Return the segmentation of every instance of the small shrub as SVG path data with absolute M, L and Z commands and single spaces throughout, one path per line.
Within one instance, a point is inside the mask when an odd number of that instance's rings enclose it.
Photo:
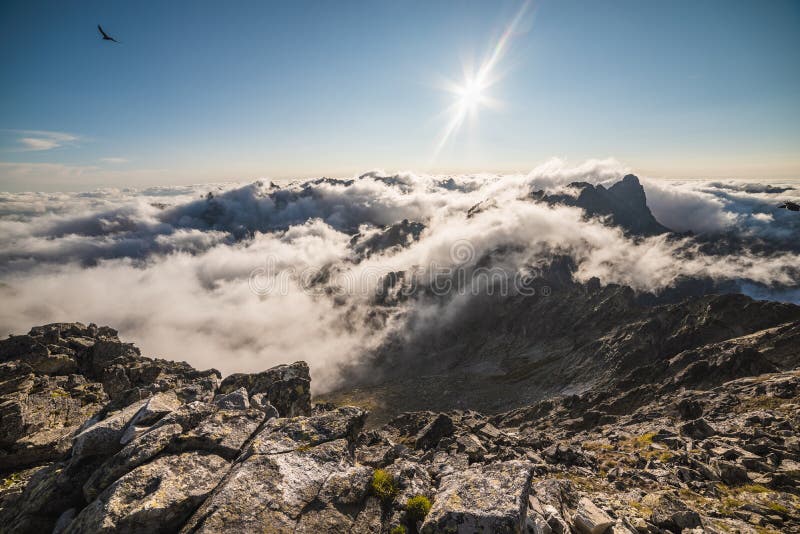
M 721 505 L 720 510 L 724 515 L 729 515 L 739 509 L 747 503 L 737 498 L 728 496 L 725 496 L 720 499 Z
M 1 481 L 0 482 L 0 489 L 7 489 L 12 487 L 18 484 L 22 481 L 21 477 L 19 473 L 13 473 Z
M 390 534 L 406 534 L 406 528 L 402 525 L 397 525 L 393 527 L 392 527 L 390 531 Z
M 424 519 L 431 509 L 431 502 L 425 495 L 417 495 L 408 499 L 406 506 L 406 512 L 409 520 L 415 523 Z
M 663 463 L 667 463 L 668 462 L 673 458 L 673 454 L 669 451 L 662 451 L 658 456 L 659 461 Z
M 614 445 L 610 443 L 601 442 L 597 441 L 584 441 L 581 445 L 584 450 L 595 451 L 611 451 L 615 449 Z
M 614 459 L 607 459 L 609 460 L 604 460 L 601 464 L 602 468 L 608 471 L 618 466 L 618 461 Z
M 746 484 L 739 487 L 740 491 L 744 492 L 753 493 L 767 493 L 771 491 L 768 488 L 762 485 L 758 484 Z
M 769 509 L 782 515 L 786 515 L 789 513 L 789 509 L 785 506 L 779 503 L 773 502 L 767 504 L 767 506 Z
M 742 399 L 739 404 L 734 410 L 739 413 L 742 413 L 755 410 L 781 410 L 786 402 L 780 398 L 763 395 L 750 398 Z
M 643 457 L 649 460 L 656 459 L 663 463 L 667 463 L 674 457 L 673 453 L 669 451 L 660 449 L 655 449 L 651 450 L 645 451 L 642 454 Z
M 376 469 L 373 474 L 371 485 L 372 493 L 384 502 L 391 502 L 396 496 L 398 492 L 398 488 L 393 476 L 383 469 Z
M 649 432 L 635 438 L 635 444 L 641 447 L 645 447 L 653 443 L 653 439 L 656 434 L 655 432 Z
M 628 505 L 632 508 L 638 511 L 641 515 L 646 517 L 652 515 L 654 509 L 638 501 L 633 500 L 628 502 Z

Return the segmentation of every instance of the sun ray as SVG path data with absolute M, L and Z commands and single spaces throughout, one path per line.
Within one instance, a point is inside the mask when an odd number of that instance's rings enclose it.
M 532 0 L 526 0 L 501 36 L 493 46 L 491 52 L 478 70 L 474 74 L 465 68 L 464 77 L 461 85 L 446 79 L 443 85 L 443 89 L 454 94 L 455 102 L 444 111 L 450 116 L 440 137 L 434 153 L 434 160 L 451 137 L 461 126 L 467 117 L 476 117 L 479 107 L 499 107 L 500 103 L 486 94 L 487 90 L 499 80 L 493 76 L 494 69 L 507 51 L 511 38 L 515 33 Z

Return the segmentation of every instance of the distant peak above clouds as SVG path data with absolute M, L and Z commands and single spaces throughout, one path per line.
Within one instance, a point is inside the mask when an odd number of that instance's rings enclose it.
M 641 236 L 651 236 L 666 233 L 670 230 L 658 222 L 649 209 L 644 189 L 635 175 L 627 174 L 618 182 L 607 188 L 601 184 L 595 185 L 584 182 L 573 182 L 568 186 L 578 194 L 574 196 L 567 193 L 548 195 L 542 190 L 531 193 L 532 197 L 554 204 L 561 204 L 583 208 L 588 216 L 608 217 L 610 223 L 619 226 L 632 235 Z
M 605 161 L 573 168 L 548 164 L 527 175 L 466 175 L 440 176 L 370 172 L 353 179 L 320 178 L 281 185 L 260 181 L 242 186 L 199 186 L 128 191 L 99 191 L 94 194 L 55 194 L 41 215 L 30 217 L 29 194 L 1 194 L 7 211 L 0 210 L 0 223 L 9 227 L 0 245 L 0 273 L 21 260 L 94 262 L 123 256 L 138 260 L 173 252 L 201 252 L 202 247 L 253 239 L 256 234 L 277 234 L 318 220 L 333 233 L 370 235 L 369 229 L 388 229 L 404 220 L 440 233 L 447 228 L 459 228 L 461 218 L 474 219 L 479 213 L 492 212 L 504 225 L 532 203 L 579 208 L 587 220 L 598 218 L 611 228 L 619 228 L 632 237 L 649 237 L 672 232 L 691 232 L 698 236 L 728 234 L 740 236 L 743 245 L 754 244 L 774 251 L 798 249 L 794 237 L 800 226 L 800 217 L 777 208 L 779 201 L 794 199 L 792 187 L 712 182 L 667 182 L 648 179 L 641 182 L 634 174 L 624 174 Z M 214 235 L 214 239 L 199 239 L 173 238 L 178 234 Z M 18 239 L 44 239 L 35 247 Z M 552 211 L 549 218 L 562 217 L 561 212 Z M 18 219 L 11 228 L 9 220 Z

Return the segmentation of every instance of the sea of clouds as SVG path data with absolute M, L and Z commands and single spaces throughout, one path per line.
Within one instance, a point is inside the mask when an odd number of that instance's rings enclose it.
M 388 272 L 424 272 L 479 262 L 496 249 L 507 250 L 501 268 L 513 273 L 557 254 L 572 256 L 578 282 L 597 276 L 602 282 L 626 284 L 641 292 L 659 292 L 684 276 L 738 281 L 742 290 L 756 297 L 800 302 L 797 236 L 800 214 L 777 208 L 785 200 L 800 200 L 800 191 L 787 184 L 641 179 L 654 217 L 677 234 L 634 238 L 598 219 L 587 220 L 580 209 L 532 201 L 530 191 L 569 192 L 572 181 L 611 185 L 629 171 L 614 160 L 594 160 L 575 167 L 553 159 L 524 175 L 431 176 L 408 173 L 390 175 L 376 171 L 351 180 L 317 180 L 280 186 L 267 182 L 68 193 L 0 193 L 0 334 L 22 333 L 34 325 L 62 321 L 96 322 L 118 328 L 123 339 L 137 343 L 146 355 L 187 361 L 199 368 L 216 367 L 224 373 L 258 371 L 273 365 L 303 359 L 310 363 L 317 391 L 337 386 L 339 365 L 355 362 L 416 312 L 444 322 L 469 302 L 470 294 L 454 295 L 432 311 L 410 298 L 375 321 L 374 288 Z M 350 242 L 357 233 L 361 242 L 403 219 L 426 225 L 417 240 L 366 255 Z M 708 250 L 719 237 L 736 244 L 735 249 Z M 270 275 L 284 274 L 280 284 L 270 284 Z M 345 279 L 351 281 L 347 291 L 334 290 Z M 453 248 L 456 243 L 466 247 L 466 254 Z

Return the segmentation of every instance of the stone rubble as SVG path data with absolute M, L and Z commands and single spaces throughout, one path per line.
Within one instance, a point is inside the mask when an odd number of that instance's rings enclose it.
M 198 371 L 183 363 L 144 358 L 134 346 L 120 342 L 114 329 L 76 323 L 38 326 L 28 334 L 0 340 L 0 532 L 309 532 L 415 532 L 589 534 L 708 532 L 774 533 L 800 531 L 800 370 L 775 359 L 770 366 L 750 365 L 762 355 L 786 352 L 783 332 L 795 333 L 797 325 L 746 339 L 748 358 L 730 358 L 738 341 L 715 344 L 671 362 L 654 379 L 615 391 L 594 391 L 551 399 L 522 409 L 490 416 L 468 410 L 404 413 L 379 428 L 366 429 L 367 411 L 353 406 L 311 405 L 309 368 L 302 362 L 279 366 L 257 374 L 222 377 L 214 370 Z M 719 370 L 719 381 L 687 370 L 703 362 Z M 413 514 L 408 501 L 431 504 L 422 517 Z M 380 473 L 390 482 L 381 492 L 374 481 Z

